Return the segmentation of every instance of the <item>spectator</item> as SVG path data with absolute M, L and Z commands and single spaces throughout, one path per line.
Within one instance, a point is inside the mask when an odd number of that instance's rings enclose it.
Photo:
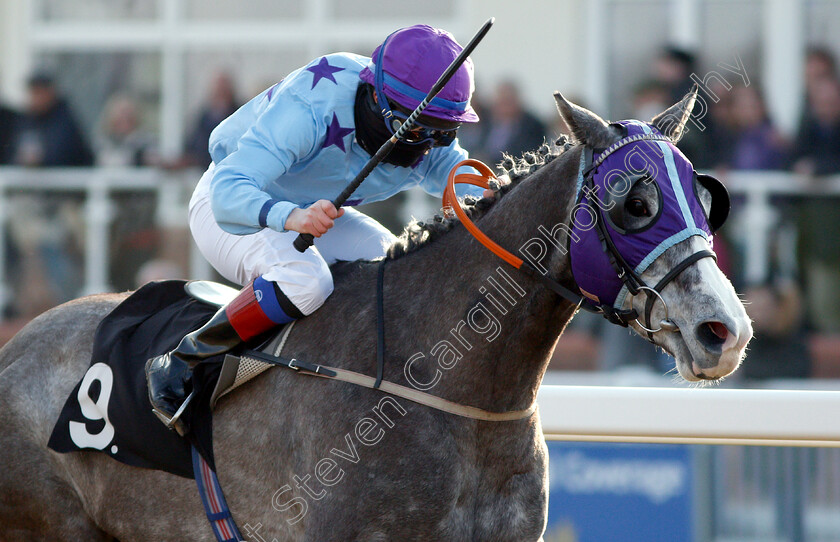
M 697 169 L 710 169 L 719 166 L 724 149 L 728 148 L 728 134 L 725 123 L 721 123 L 720 117 L 726 113 L 728 107 L 727 93 L 715 88 L 711 89 L 721 100 L 715 103 L 702 93 L 700 99 L 704 100 L 711 111 L 696 123 L 690 122 L 678 146 Z M 697 62 L 695 55 L 687 50 L 672 46 L 664 48 L 653 64 L 651 69 L 653 80 L 650 84 L 660 84 L 668 94 L 666 104 L 671 104 L 678 101 L 693 88 L 695 83 L 691 80 L 691 75 L 696 72 Z
M 837 79 L 837 75 L 836 61 L 832 53 L 827 49 L 819 47 L 811 47 L 806 54 L 804 73 L 805 89 L 805 100 L 801 122 L 805 120 L 809 114 L 811 105 L 810 102 L 810 96 L 815 86 L 820 82 L 824 80 L 833 80 Z
M 60 96 L 51 76 L 43 73 L 37 73 L 28 80 L 28 101 L 27 108 L 16 131 L 13 162 L 19 165 L 34 167 L 83 166 L 93 165 L 93 155 L 66 101 Z
M 730 118 L 732 123 L 733 140 L 730 154 L 726 165 L 737 170 L 770 170 L 783 168 L 787 162 L 787 144 L 772 123 L 767 113 L 764 101 L 755 85 L 748 87 L 735 87 L 731 92 Z
M 798 131 L 793 150 L 793 170 L 801 174 L 824 175 L 840 172 L 840 84 L 837 79 L 828 78 L 814 80 L 808 96 L 810 106 L 809 111 Z
M 230 75 L 224 72 L 219 72 L 214 78 L 211 84 L 208 103 L 200 110 L 193 131 L 187 139 L 184 165 L 193 165 L 205 168 L 210 164 L 211 158 L 208 149 L 209 136 L 215 127 L 239 108 L 239 103 L 236 98 L 233 81 Z
M 120 219 L 112 221 L 111 228 L 110 268 L 109 273 L 111 284 L 117 290 L 133 289 L 136 272 L 147 262 L 157 258 L 160 251 L 162 233 L 155 224 L 156 195 L 148 191 L 122 191 L 113 192 L 111 197 Z M 96 143 L 97 165 L 115 167 L 153 166 L 159 163 L 154 137 L 141 127 L 139 110 L 134 100 L 125 95 L 117 94 L 109 99 L 104 110 Z
M 17 279 L 13 312 L 22 317 L 32 317 L 47 308 L 77 296 L 81 286 L 81 244 L 83 237 L 80 201 L 72 196 L 49 193 L 16 196 L 11 207 L 10 234 L 13 244 L 10 257 L 11 275 Z M 44 73 L 37 73 L 28 80 L 28 100 L 27 107 L 18 124 L 13 145 L 13 163 L 29 167 L 53 167 L 88 166 L 93 164 L 93 155 L 69 106 L 59 94 L 51 76 Z
M 0 104 L 0 165 L 8 165 L 12 160 L 12 147 L 19 116 L 17 112 L 10 108 Z
M 742 376 L 748 379 L 789 378 L 804 378 L 811 375 L 811 362 L 802 323 L 803 310 L 802 293 L 797 283 L 792 280 L 781 278 L 765 285 L 750 287 L 743 290 L 746 310 L 752 321 L 754 337 L 750 344 L 749 360 L 744 364 Z
M 483 144 L 481 148 L 486 160 L 492 164 L 501 163 L 503 152 L 516 157 L 526 151 L 535 150 L 545 141 L 546 128 L 538 118 L 524 109 L 517 86 L 512 81 L 504 81 L 497 86 L 489 114 L 489 121 L 484 130 Z
M 807 377 L 810 372 L 810 363 L 803 335 L 803 308 L 802 293 L 798 280 L 796 256 L 796 230 L 790 219 L 792 208 L 783 201 L 773 201 L 773 223 L 768 249 L 768 269 L 763 277 L 745 277 L 747 245 L 756 242 L 737 199 L 733 210 L 734 226 L 726 229 L 735 250 L 735 257 L 741 261 L 732 277 L 747 301 L 746 309 L 753 322 L 755 337 L 750 347 L 750 355 L 741 372 L 742 378 L 751 379 Z M 729 103 L 726 120 L 729 122 L 732 136 L 731 148 L 725 159 L 727 167 L 738 170 L 762 170 L 779 169 L 786 165 L 787 144 L 770 121 L 763 99 L 756 85 L 734 87 L 727 95 Z M 715 249 L 719 251 L 720 243 L 715 242 Z
M 159 161 L 155 142 L 153 136 L 140 128 L 140 120 L 139 113 L 136 103 L 126 95 L 116 95 L 111 97 L 106 105 L 101 124 L 100 131 L 96 140 L 96 164 L 102 166 L 143 166 L 156 165 Z
M 819 47 L 813 47 L 808 49 L 805 62 L 805 77 L 806 91 L 811 89 L 814 83 L 822 79 L 833 79 L 837 77 L 836 61 L 832 53 L 827 49 Z
M 837 198 L 819 196 L 803 198 L 799 206 L 799 218 L 801 257 L 805 278 L 809 324 L 821 332 L 840 332 L 840 251 L 831 248 L 840 246 L 840 216 L 837 212 Z M 793 170 L 802 175 L 830 175 L 840 173 L 840 83 L 835 79 L 824 78 L 814 81 L 809 97 L 810 110 L 798 132 L 794 146 L 792 164 Z M 821 179 L 812 179 L 813 183 L 820 183 Z
M 741 377 L 748 379 L 787 378 L 803 378 L 811 375 L 811 363 L 804 333 L 804 312 L 802 291 L 798 279 L 796 255 L 796 231 L 783 205 L 778 212 L 774 213 L 775 222 L 769 241 L 769 268 L 763 280 L 751 284 L 742 277 L 736 277 L 736 285 L 744 297 L 746 310 L 753 323 L 754 337 L 750 344 L 750 353 L 740 373 Z M 755 241 L 750 238 L 749 229 L 743 223 L 740 227 L 730 229 L 736 237 L 736 245 L 741 247 L 739 254 L 743 258 L 745 244 Z M 746 218 L 742 216 L 737 219 L 742 222 Z
M 666 88 L 669 93 L 667 103 L 671 104 L 678 101 L 691 90 L 693 83 L 690 78 L 696 67 L 696 58 L 694 54 L 681 48 L 671 46 L 665 48 L 654 62 L 652 69 L 654 80 Z
M 823 80 L 834 80 L 838 79 L 837 75 L 836 62 L 834 55 L 827 49 L 822 47 L 817 46 L 808 48 L 806 54 L 804 68 L 804 97 L 801 112 L 799 118 L 798 126 L 801 127 L 812 121 L 812 106 L 810 97 L 816 86 Z

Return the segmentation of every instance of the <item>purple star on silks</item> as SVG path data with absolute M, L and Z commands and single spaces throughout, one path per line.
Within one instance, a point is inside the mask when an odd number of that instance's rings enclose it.
M 345 70 L 343 68 L 330 65 L 326 57 L 322 57 L 317 65 L 306 68 L 306 70 L 312 72 L 314 75 L 311 89 L 313 89 L 321 79 L 327 79 L 331 81 L 335 84 L 338 84 L 333 75 L 334 73 Z
M 354 129 L 341 127 L 335 113 L 333 113 L 333 117 L 331 123 L 327 128 L 327 133 L 326 138 L 321 148 L 326 148 L 332 145 L 336 146 L 346 153 L 346 150 L 343 138 L 354 131 Z

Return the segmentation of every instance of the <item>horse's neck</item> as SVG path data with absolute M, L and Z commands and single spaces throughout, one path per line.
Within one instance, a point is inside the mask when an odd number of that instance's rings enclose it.
M 534 400 L 556 340 L 573 314 L 574 307 L 503 261 L 479 244 L 461 227 L 420 250 L 387 264 L 385 277 L 386 331 L 390 375 L 447 399 L 495 411 L 527 408 Z M 540 226 L 550 231 L 556 223 L 568 218 L 573 198 L 575 168 L 570 164 L 552 163 L 536 174 L 552 178 L 528 180 L 509 193 L 477 223 L 489 237 L 514 253 L 530 239 L 540 235 Z M 562 269 L 569 259 L 555 250 L 553 271 L 569 277 Z M 398 376 L 394 364 L 403 373 Z

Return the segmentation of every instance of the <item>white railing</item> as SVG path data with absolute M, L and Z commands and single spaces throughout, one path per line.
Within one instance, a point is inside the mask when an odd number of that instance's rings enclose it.
M 173 172 L 150 168 L 77 168 L 33 169 L 10 167 L 1 167 L 0 172 L 0 239 L 4 239 L 10 218 L 10 205 L 14 204 L 14 196 L 22 194 L 84 194 L 84 283 L 79 295 L 111 291 L 108 275 L 109 259 L 109 235 L 111 222 L 116 219 L 114 215 L 111 194 L 123 191 L 146 191 L 156 195 L 157 207 L 155 222 L 159 227 L 186 227 L 186 203 L 192 188 L 199 178 L 200 172 L 189 170 Z M 5 246 L 0 243 L 0 308 L 10 300 L 7 272 Z M 200 258 L 191 258 L 191 274 L 204 275 Z
M 84 285 L 80 294 L 109 291 L 108 268 L 109 227 L 115 218 L 112 209 L 110 194 L 121 191 L 148 191 L 157 195 L 156 223 L 162 227 L 186 227 L 186 206 L 191 190 L 202 172 L 194 170 L 172 171 L 149 168 L 87 168 L 33 169 L 0 167 L 0 239 L 5 238 L 5 230 L 8 226 L 10 197 L 19 193 L 81 193 L 85 195 L 84 213 L 85 229 L 84 258 Z M 771 198 L 778 195 L 801 196 L 840 196 L 840 176 L 815 180 L 782 172 L 730 173 L 723 179 L 733 195 L 742 195 L 746 205 L 740 212 L 742 223 L 749 226 L 750 242 L 746 244 L 745 273 L 747 280 L 759 281 L 765 276 L 769 261 L 768 239 L 775 225 L 776 212 L 771 203 Z M 5 248 L 0 243 L 0 307 L 5 306 L 9 299 Z M 195 251 L 191 256 L 190 276 L 205 279 L 210 271 L 206 263 Z M 835 251 L 840 247 L 827 247 Z
M 702 526 L 697 540 L 741 542 L 806 540 L 824 542 L 840 540 L 840 519 L 837 514 L 840 498 L 840 428 L 832 415 L 840 406 L 840 392 L 837 381 L 809 381 L 799 386 L 832 389 L 779 390 L 711 389 L 675 388 L 670 379 L 647 375 L 648 385 L 669 387 L 611 387 L 613 373 L 578 374 L 558 372 L 547 376 L 548 382 L 567 381 L 591 382 L 598 385 L 543 385 L 538 394 L 542 427 L 547 440 L 631 443 L 723 445 L 696 447 L 692 456 L 693 480 L 700 481 L 694 497 L 697 523 Z M 554 444 L 562 449 L 562 441 Z
M 840 427 L 832 413 L 840 412 L 840 391 L 715 389 L 591 386 L 543 386 L 537 395 L 544 435 L 551 440 L 703 444 L 829 447 L 840 447 Z
M 760 283 L 765 280 L 768 268 L 770 244 L 768 240 L 776 223 L 777 210 L 772 206 L 771 199 L 776 196 L 840 197 L 840 176 L 814 178 L 783 172 L 765 172 L 733 172 L 721 178 L 733 196 L 737 195 L 744 196 L 745 204 L 741 211 L 737 227 L 748 229 L 749 241 L 745 246 L 744 260 L 745 264 L 744 277 L 749 283 Z M 826 250 L 840 250 L 840 247 L 826 247 Z

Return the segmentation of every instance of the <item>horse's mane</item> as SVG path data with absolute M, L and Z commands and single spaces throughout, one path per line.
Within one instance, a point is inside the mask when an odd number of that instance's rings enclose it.
M 560 136 L 552 145 L 546 142 L 536 151 L 525 152 L 518 158 L 505 154 L 501 163 L 497 165 L 499 171 L 510 178 L 511 182 L 496 190 L 496 197 L 479 199 L 469 196 L 465 197 L 462 206 L 468 217 L 473 220 L 480 218 L 498 201 L 523 180 L 568 150 L 572 145 L 565 136 Z M 399 237 L 388 249 L 387 258 L 393 260 L 420 249 L 454 228 L 459 222 L 456 217 L 446 218 L 437 213 L 431 220 L 425 221 L 412 220 Z

